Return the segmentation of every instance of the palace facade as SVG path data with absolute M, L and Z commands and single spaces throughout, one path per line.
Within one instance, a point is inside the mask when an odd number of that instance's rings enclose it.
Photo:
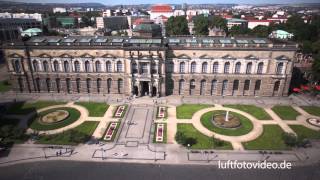
M 5 44 L 4 49 L 10 79 L 16 92 L 29 93 L 53 93 L 76 94 L 80 93 L 103 94 L 118 94 L 144 96 L 188 95 L 203 96 L 287 96 L 290 82 L 295 54 L 297 48 L 296 44 L 273 42 L 269 39 L 253 38 L 191 37 L 144 38 L 132 37 L 108 37 L 35 37 L 26 42 L 14 42 Z

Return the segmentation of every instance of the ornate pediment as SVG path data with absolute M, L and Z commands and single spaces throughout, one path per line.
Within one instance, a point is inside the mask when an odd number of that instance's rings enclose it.
M 68 54 L 63 54 L 58 57 L 66 58 L 70 58 L 72 57 Z
M 89 55 L 91 54 L 86 53 L 82 55 L 79 57 L 86 58 L 92 58 L 94 56 Z
M 211 59 L 211 57 L 206 54 L 202 55 L 198 58 L 203 59 Z
M 14 53 L 9 55 L 8 56 L 8 57 L 13 58 L 22 58 L 22 56 L 18 54 Z
M 286 61 L 290 59 L 286 56 L 284 55 L 282 55 L 277 57 L 274 59 L 279 60 Z
M 43 53 L 38 56 L 41 58 L 50 58 L 51 56 L 45 53 Z
M 259 58 L 253 55 L 248 55 L 250 56 L 246 56 L 245 59 L 253 60 L 257 60 Z
M 222 59 L 231 59 L 229 60 L 233 59 L 237 59 L 236 58 L 228 54 L 224 56 L 222 56 Z
M 110 54 L 105 54 L 101 56 L 104 58 L 114 58 L 116 57 Z
M 181 54 L 181 55 L 176 56 L 177 58 L 182 59 L 191 59 L 191 57 L 185 54 Z

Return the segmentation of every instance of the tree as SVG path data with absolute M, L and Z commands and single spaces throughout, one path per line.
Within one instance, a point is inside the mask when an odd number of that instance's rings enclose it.
M 250 29 L 246 28 L 247 27 L 237 26 L 231 26 L 233 27 L 229 30 L 229 34 L 233 35 L 231 36 L 242 35 L 248 34 L 250 33 Z
M 209 30 L 208 32 L 209 23 L 208 18 L 203 15 L 198 15 L 200 16 L 196 16 L 194 20 L 194 30 L 196 35 L 208 35 Z
M 209 21 L 209 27 L 212 28 L 216 27 L 225 30 L 223 31 L 227 31 L 227 20 L 219 16 L 213 16 Z
M 189 35 L 189 33 L 188 24 L 186 19 L 185 16 L 181 16 L 173 17 L 173 16 L 169 18 L 166 24 L 166 33 L 169 35 Z
M 259 25 L 255 27 L 254 27 L 251 32 L 252 35 L 259 37 L 268 37 L 269 33 L 271 32 L 269 27 L 267 26 Z
M 298 141 L 298 139 L 294 134 L 290 133 L 283 133 L 282 138 L 284 140 L 285 144 L 286 144 L 291 147 L 293 147 L 297 145 Z

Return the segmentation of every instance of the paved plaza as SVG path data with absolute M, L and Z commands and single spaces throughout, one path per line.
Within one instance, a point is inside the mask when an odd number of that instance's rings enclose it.
M 144 163 L 154 162 L 167 164 L 216 164 L 220 160 L 224 161 L 231 160 L 260 161 L 266 159 L 273 161 L 280 161 L 285 159 L 298 165 L 301 164 L 320 163 L 320 141 L 312 141 L 313 147 L 305 149 L 294 149 L 290 151 L 282 151 L 281 154 L 262 154 L 257 151 L 247 150 L 243 147 L 243 142 L 251 141 L 259 137 L 263 132 L 263 125 L 278 125 L 284 132 L 295 133 L 290 127 L 290 125 L 301 125 L 310 129 L 319 130 L 320 128 L 313 126 L 306 122 L 306 118 L 319 118 L 308 113 L 299 106 L 304 105 L 319 105 L 319 101 L 293 96 L 286 98 L 278 98 L 273 100 L 252 98 L 248 99 L 235 98 L 211 98 L 181 97 L 151 98 L 147 97 L 141 98 L 131 98 L 120 96 L 116 96 L 112 97 L 108 96 L 72 96 L 65 99 L 63 96 L 30 96 L 18 95 L 12 97 L 22 100 L 32 101 L 53 99 L 58 101 L 62 99 L 69 102 L 67 104 L 50 106 L 45 108 L 39 109 L 38 113 L 54 108 L 63 107 L 71 107 L 77 109 L 81 114 L 78 120 L 67 126 L 53 130 L 39 131 L 43 134 L 57 134 L 74 128 L 87 121 L 94 121 L 99 123 L 92 135 L 92 139 L 98 140 L 103 138 L 109 123 L 114 122 L 120 123 L 119 129 L 113 142 L 93 141 L 77 146 L 40 145 L 30 141 L 20 145 L 14 145 L 9 154 L 0 158 L 0 165 L 6 165 L 29 161 L 41 161 L 62 159 L 66 160 L 87 161 L 98 161 L 115 162 L 124 161 Z M 221 110 L 237 113 L 244 116 L 250 120 L 253 126 L 252 130 L 246 134 L 238 136 L 230 136 L 219 134 L 208 129 L 200 122 L 200 118 L 204 113 Z M 175 135 L 177 131 L 177 123 L 192 124 L 194 128 L 203 134 L 210 137 L 212 136 L 231 143 L 233 150 L 199 150 L 195 153 L 179 145 L 175 140 Z M 222 106 L 223 103 L 230 104 L 254 104 L 264 109 L 272 120 L 258 120 L 250 114 L 240 110 Z M 176 106 L 185 103 L 211 104 L 215 106 L 202 109 L 194 113 L 191 119 L 177 119 Z M 110 106 L 102 117 L 90 117 L 87 109 L 74 103 L 77 101 L 90 101 L 107 102 Z M 276 103 L 284 105 L 289 104 L 300 114 L 295 121 L 283 120 L 270 108 Z M 162 123 L 166 124 L 167 140 L 167 144 L 159 144 L 153 143 L 153 136 L 155 129 L 154 123 Z M 114 118 L 113 115 L 119 105 L 123 105 L 127 104 L 127 109 L 123 118 Z M 167 118 L 156 119 L 157 106 L 163 106 L 167 107 Z M 26 127 L 30 115 L 25 116 L 19 115 L 10 115 L 10 116 L 21 119 L 19 126 Z M 0 95 L 3 97 L 2 102 L 11 101 L 8 96 Z M 28 129 L 27 133 L 32 133 L 34 130 Z M 61 151 L 63 155 L 57 156 Z

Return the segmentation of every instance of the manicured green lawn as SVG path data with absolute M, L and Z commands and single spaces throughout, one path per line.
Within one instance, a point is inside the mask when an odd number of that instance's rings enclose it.
M 223 106 L 227 107 L 240 110 L 248 113 L 256 118 L 260 120 L 270 120 L 272 119 L 269 115 L 263 108 L 252 105 L 242 105 L 238 104 L 240 105 L 225 105 Z
M 66 107 L 62 107 L 64 108 L 56 108 L 52 109 L 42 112 L 35 117 L 30 120 L 30 128 L 32 129 L 41 131 L 46 130 L 51 130 L 60 128 L 68 125 L 73 123 L 74 122 L 79 119 L 80 115 L 80 113 L 77 109 Z M 39 123 L 39 118 L 51 112 L 55 111 L 56 110 L 65 110 L 69 112 L 69 117 L 63 121 L 50 124 L 43 124 Z
M 311 139 L 320 139 L 320 131 L 313 130 L 301 125 L 289 125 L 292 130 L 293 128 L 293 131 L 299 136 L 297 137 L 301 137 Z
M 261 136 L 254 140 L 253 141 L 245 142 L 243 144 L 245 148 L 245 149 L 252 150 L 290 150 L 290 146 L 289 148 L 285 143 L 282 138 L 283 131 L 280 126 L 276 125 L 263 125 L 263 133 Z
M 29 103 L 21 102 L 17 102 L 15 103 L 8 109 L 7 114 L 27 114 L 33 112 L 37 111 L 36 110 L 50 106 L 56 105 L 60 105 L 65 104 L 65 102 L 47 101 L 38 101 L 36 102 Z
M 180 132 L 184 133 L 187 137 L 191 137 L 196 139 L 196 145 L 195 143 L 192 147 L 191 145 L 191 149 L 228 149 L 228 150 L 232 149 L 232 147 L 231 143 L 227 142 L 224 142 L 223 146 L 219 147 L 215 147 L 214 143 L 212 138 L 204 135 L 197 130 L 196 130 L 192 124 L 183 124 L 179 123 L 181 124 L 177 124 L 177 131 Z
M 301 106 L 302 110 L 303 109 L 308 113 L 315 116 L 319 116 L 320 118 L 320 107 L 316 106 Z
M 37 142 L 39 144 L 50 144 L 69 145 L 74 145 L 78 144 L 78 142 L 74 142 L 73 139 L 71 131 L 70 130 L 62 133 L 53 135 L 45 136 L 41 136 Z M 87 136 L 90 137 L 92 137 L 91 136 L 98 125 L 100 123 L 96 121 L 86 121 L 84 122 L 72 130 Z M 88 138 L 84 138 L 87 140 L 88 140 Z M 84 143 L 85 143 L 85 141 L 81 142 Z
M 156 137 L 157 129 L 156 131 L 157 123 L 155 123 L 155 127 L 153 135 L 153 143 L 167 143 L 167 125 L 165 122 L 164 125 L 163 138 L 163 142 L 156 142 Z
M 125 115 L 128 108 L 128 105 L 124 104 L 126 105 L 122 105 L 125 106 L 124 110 L 120 118 L 123 118 Z M 117 118 L 115 117 L 116 112 L 119 107 L 118 105 L 113 111 L 113 118 Z M 116 117 L 118 118 L 120 117 Z
M 202 114 L 201 121 L 202 125 L 206 127 L 208 129 L 219 134 L 221 134 L 231 136 L 238 136 L 243 135 L 248 133 L 253 129 L 253 125 L 251 121 L 245 117 L 237 113 L 231 112 L 229 113 L 232 114 L 234 116 L 239 118 L 241 123 L 241 127 L 235 129 L 231 129 L 221 128 L 214 125 L 213 125 L 212 121 L 212 117 L 214 114 L 218 114 L 225 113 L 225 111 L 210 111 L 212 112 L 208 112 L 203 115 Z
M 283 106 L 277 105 L 273 107 L 272 106 L 272 110 L 283 120 L 296 120 L 296 117 L 300 115 L 300 113 L 298 112 L 290 106 Z
M 11 86 L 8 82 L 9 81 L 0 81 L 0 92 L 5 92 L 10 90 Z
M 104 103 L 92 102 L 76 102 L 75 104 L 85 107 L 89 112 L 89 116 L 96 117 L 103 117 L 105 113 L 109 107 L 109 105 Z
M 177 119 L 192 119 L 193 114 L 198 111 L 202 109 L 210 107 L 214 107 L 213 105 L 199 104 L 183 104 L 181 105 L 176 107 L 176 113 Z

